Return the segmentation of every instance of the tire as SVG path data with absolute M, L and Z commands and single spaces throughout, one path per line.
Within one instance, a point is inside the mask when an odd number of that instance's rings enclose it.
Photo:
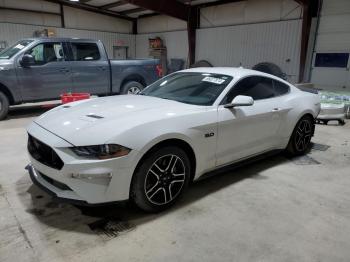
M 144 86 L 140 83 L 136 81 L 131 81 L 127 82 L 123 85 L 121 90 L 121 94 L 136 94 L 143 90 Z
M 286 80 L 286 74 L 284 73 L 283 72 L 280 67 L 275 64 L 267 62 L 263 62 L 254 66 L 252 69 L 258 71 L 265 73 L 267 73 L 276 76 L 285 80 Z
M 191 65 L 190 68 L 206 67 L 213 67 L 213 65 L 209 62 L 206 60 L 201 60 L 199 61 L 198 61 Z
M 286 149 L 288 153 L 294 156 L 302 155 L 306 153 L 308 151 L 311 140 L 312 135 L 313 137 L 314 126 L 314 122 L 312 117 L 308 116 L 303 116 L 298 122 L 295 127 L 289 141 L 288 145 Z
M 9 109 L 9 102 L 8 98 L 4 93 L 0 92 L 0 120 L 1 120 L 5 119 L 8 113 Z
M 190 162 L 186 153 L 180 148 L 172 146 L 168 146 L 159 149 L 149 154 L 142 162 L 135 172 L 132 180 L 130 196 L 131 200 L 141 209 L 147 212 L 159 212 L 168 208 L 174 204 L 180 197 L 188 186 L 190 178 Z

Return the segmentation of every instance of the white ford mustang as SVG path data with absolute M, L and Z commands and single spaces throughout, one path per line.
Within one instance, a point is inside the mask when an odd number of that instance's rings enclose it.
M 318 95 L 302 91 L 279 78 L 256 71 L 239 68 L 195 68 L 174 73 L 159 80 L 146 88 L 138 95 L 127 95 L 99 98 L 71 103 L 54 108 L 36 119 L 28 128 L 28 148 L 31 164 L 27 166 L 33 182 L 56 197 L 74 202 L 89 204 L 98 204 L 131 199 L 142 209 L 148 211 L 159 211 L 172 205 L 184 191 L 190 182 L 211 171 L 271 150 L 286 150 L 294 154 L 303 154 L 307 149 L 314 131 L 314 120 L 321 109 Z

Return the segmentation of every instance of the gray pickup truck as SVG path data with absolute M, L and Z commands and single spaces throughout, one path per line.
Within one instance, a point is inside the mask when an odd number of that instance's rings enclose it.
M 161 70 L 159 60 L 155 59 L 123 60 L 109 60 L 103 42 L 97 40 L 62 38 L 36 38 L 22 40 L 10 47 L 0 52 L 0 120 L 5 118 L 8 112 L 9 106 L 29 102 L 35 102 L 59 99 L 61 94 L 69 92 L 86 92 L 95 95 L 102 96 L 118 94 L 134 93 L 138 92 L 161 76 Z

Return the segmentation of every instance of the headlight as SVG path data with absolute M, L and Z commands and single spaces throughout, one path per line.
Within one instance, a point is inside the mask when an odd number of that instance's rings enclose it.
M 74 147 L 70 148 L 76 155 L 87 158 L 100 159 L 107 159 L 119 157 L 127 155 L 132 150 L 130 149 L 119 145 L 113 144 L 108 144 L 104 145 L 82 146 Z

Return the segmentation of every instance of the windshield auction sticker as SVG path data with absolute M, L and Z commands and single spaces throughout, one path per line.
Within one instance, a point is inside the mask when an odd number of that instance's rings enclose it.
M 212 77 L 206 76 L 208 77 L 203 78 L 202 81 L 208 82 L 220 85 L 221 84 L 225 82 L 225 80 L 223 79 Z

